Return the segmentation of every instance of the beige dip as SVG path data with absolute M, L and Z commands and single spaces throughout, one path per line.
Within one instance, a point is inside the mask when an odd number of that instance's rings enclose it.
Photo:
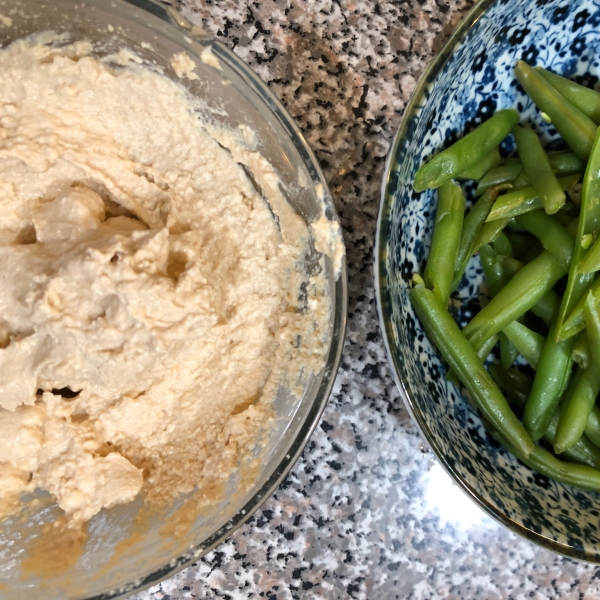
M 297 381 L 297 361 L 321 363 L 329 308 L 329 297 L 297 267 L 306 253 L 307 228 L 281 197 L 275 176 L 266 160 L 223 133 L 218 144 L 195 112 L 188 93 L 168 78 L 139 65 L 116 69 L 90 56 L 93 47 L 85 41 L 56 48 L 51 35 L 17 42 L 0 52 L 0 420 L 0 506 L 14 511 L 23 493 L 38 487 L 49 491 L 73 523 L 83 523 L 103 508 L 131 501 L 143 490 L 146 500 L 167 501 L 180 493 L 227 479 L 272 417 L 272 392 L 283 379 Z M 263 197 L 239 163 L 249 166 L 267 198 Z M 309 293 L 300 303 L 302 283 Z

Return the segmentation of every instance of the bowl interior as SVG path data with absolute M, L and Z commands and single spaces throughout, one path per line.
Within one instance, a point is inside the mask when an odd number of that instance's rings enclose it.
M 531 121 L 549 144 L 557 137 L 555 129 L 544 123 L 514 78 L 513 68 L 519 58 L 592 86 L 597 84 L 600 67 L 598 57 L 600 10 L 594 2 L 567 2 L 555 0 L 500 0 L 481 2 L 467 18 L 423 78 L 407 110 L 388 161 L 379 223 L 378 274 L 381 314 L 386 340 L 398 382 L 415 420 L 443 464 L 457 482 L 489 514 L 522 535 L 555 551 L 594 562 L 600 562 L 600 536 L 598 526 L 600 495 L 566 487 L 537 474 L 500 448 L 484 429 L 456 386 L 445 379 L 445 368 L 422 328 L 409 302 L 409 282 L 414 271 L 422 273 L 429 250 L 436 197 L 432 191 L 419 194 L 412 190 L 413 177 L 423 161 L 493 114 L 497 109 L 513 107 L 522 112 L 522 121 Z M 472 318 L 484 296 L 479 258 L 473 258 L 453 301 L 459 321 Z M 473 197 L 473 189 L 466 186 L 468 203 Z
M 58 508 L 42 495 L 26 520 L 16 517 L 4 521 L 0 530 L 0 595 L 4 598 L 110 598 L 131 593 L 158 581 L 205 553 L 239 526 L 265 499 L 293 465 L 314 427 L 328 397 L 339 362 L 345 325 L 346 285 L 345 267 L 335 276 L 332 260 L 326 257 L 325 262 L 332 306 L 330 334 L 331 343 L 321 370 L 307 377 L 303 393 L 299 394 L 281 388 L 274 402 L 276 414 L 275 424 L 256 448 L 255 456 L 261 463 L 249 489 L 239 492 L 239 481 L 249 473 L 236 473 L 229 480 L 224 498 L 205 507 L 200 515 L 187 514 L 186 505 L 181 504 L 159 519 L 147 521 L 139 530 L 134 522 L 140 502 L 100 512 L 90 523 L 88 538 L 82 554 L 71 569 L 42 577 L 26 574 L 20 568 L 29 548 L 40 534 L 40 525 L 55 520 Z M 201 31 L 186 31 L 175 26 L 178 21 L 165 6 L 148 0 L 90 0 L 80 4 L 70 0 L 0 0 L 0 44 L 4 46 L 13 40 L 32 33 L 49 30 L 69 34 L 71 40 L 86 39 L 98 44 L 97 53 L 104 56 L 126 47 L 176 80 L 169 58 L 184 49 L 195 62 L 198 79 L 179 81 L 203 102 L 202 117 L 233 130 L 244 126 L 253 132 L 255 147 L 270 161 L 280 178 L 282 190 L 297 213 L 309 222 L 323 214 L 334 219 L 335 211 L 320 169 L 292 121 L 248 68 L 223 46 Z M 201 60 L 201 54 L 208 46 L 219 60 L 220 70 Z M 310 270 L 312 261 L 306 260 L 306 270 Z

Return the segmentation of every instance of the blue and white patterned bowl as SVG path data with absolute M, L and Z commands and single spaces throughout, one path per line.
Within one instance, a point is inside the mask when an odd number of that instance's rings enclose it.
M 517 533 L 549 549 L 584 560 L 600 562 L 600 495 L 564 486 L 535 473 L 499 447 L 486 432 L 458 388 L 444 378 L 445 369 L 432 343 L 427 339 L 409 301 L 409 283 L 413 272 L 423 272 L 431 237 L 435 200 L 434 192 L 414 193 L 412 186 L 415 173 L 422 162 L 501 108 L 514 107 L 522 112 L 524 121 L 531 120 L 549 143 L 557 133 L 543 123 L 514 78 L 513 69 L 518 59 L 545 67 L 590 86 L 596 85 L 600 74 L 600 0 L 483 0 L 472 10 L 422 78 L 410 102 L 388 158 L 378 225 L 376 277 L 382 326 L 389 355 L 400 390 L 418 426 L 449 474 L 487 513 Z M 458 320 L 469 320 L 479 308 L 481 273 L 478 257 L 471 261 L 464 282 L 454 295 Z

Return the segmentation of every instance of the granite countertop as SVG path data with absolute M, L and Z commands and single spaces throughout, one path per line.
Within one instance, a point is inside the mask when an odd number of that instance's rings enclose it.
M 554 555 L 510 533 L 488 517 L 457 488 L 427 449 L 410 419 L 391 377 L 377 321 L 372 264 L 381 177 L 388 148 L 418 77 L 474 2 L 463 0 L 170 0 L 189 20 L 213 32 L 255 70 L 296 119 L 320 161 L 334 197 L 344 231 L 349 265 L 349 309 L 348 332 L 341 368 L 325 414 L 294 469 L 262 509 L 224 543 L 189 568 L 158 585 L 133 597 L 137 600 L 173 600 L 199 598 L 335 599 L 340 598 L 382 599 L 405 598 L 417 599 L 600 598 L 600 568 Z

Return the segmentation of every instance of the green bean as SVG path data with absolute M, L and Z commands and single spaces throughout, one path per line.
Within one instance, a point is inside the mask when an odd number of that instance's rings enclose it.
M 498 333 L 507 324 L 515 320 L 538 303 L 553 287 L 561 277 L 565 274 L 565 270 L 550 252 L 544 250 L 541 254 L 523 267 L 498 294 L 471 321 L 463 330 L 468 339 L 473 343 L 474 347 L 479 347 L 488 338 Z M 575 230 L 577 223 L 572 223 L 566 230 L 570 235 Z M 572 249 L 572 241 L 566 249 Z
M 535 368 L 544 339 L 516 321 L 507 325 L 499 335 L 501 355 L 501 360 L 504 368 L 508 368 L 520 353 Z M 522 267 L 521 263 L 507 256 L 497 255 L 491 247 L 486 245 L 481 248 L 481 264 L 490 292 L 490 296 L 494 297 Z M 484 350 L 478 350 L 478 354 L 481 358 L 483 352 L 488 348 L 491 342 L 484 345 Z
M 528 176 L 524 170 L 511 182 L 511 189 L 515 191 L 532 186 Z
M 424 275 L 425 284 L 436 293 L 444 303 L 447 303 L 450 293 L 456 259 L 459 247 L 464 216 L 464 209 L 465 201 L 461 187 L 449 180 L 439 188 L 438 195 L 438 202 L 431 246 Z
M 568 318 L 564 323 L 559 335 L 559 339 L 566 339 L 581 332 L 584 328 L 583 310 L 586 296 L 584 295 L 576 304 Z M 593 282 L 588 291 L 593 294 L 596 301 L 600 300 L 600 277 L 597 277 Z
M 541 255 L 523 267 L 508 283 L 471 321 L 463 331 L 475 348 L 479 347 L 490 337 L 500 332 L 506 325 L 515 320 L 529 310 L 548 293 L 560 278 L 564 275 L 565 271 L 551 253 L 544 251 Z
M 498 292 L 508 281 L 510 277 L 500 261 L 494 250 L 489 245 L 485 245 L 481 249 L 480 259 L 491 297 L 494 297 Z M 515 361 L 520 352 L 504 333 L 500 332 L 499 336 L 501 357 L 502 363 L 507 368 Z M 480 358 L 485 359 L 493 347 L 492 343 L 496 338 L 496 336 L 492 336 L 489 341 L 480 348 L 477 352 Z
M 593 407 L 600 388 L 600 371 L 596 367 L 594 361 L 591 361 L 586 369 L 578 368 L 571 395 L 565 400 L 565 409 L 559 420 L 554 445 L 555 454 L 559 454 L 573 446 L 581 437 L 584 432 L 586 424 Z
M 596 271 L 600 270 L 600 237 L 595 240 L 592 246 L 587 253 L 579 266 L 579 273 L 585 274 L 592 273 Z
M 496 147 L 470 168 L 460 173 L 456 177 L 457 179 L 474 180 L 479 181 L 492 169 L 496 167 L 502 163 L 502 159 L 498 147 Z
M 479 183 L 475 193 L 476 196 L 480 196 L 491 187 L 495 187 L 511 183 L 523 170 L 523 163 L 518 159 L 508 159 L 505 164 L 496 167 L 492 169 L 483 177 Z
M 527 362 L 535 369 L 537 368 L 540 356 L 545 340 L 541 335 L 533 331 L 524 325 L 517 321 L 513 321 L 504 327 L 502 331 L 512 343 Z
M 565 271 L 569 269 L 572 254 L 573 242 L 573 238 L 566 228 L 556 222 L 556 220 L 541 210 L 537 210 L 532 212 L 520 215 L 515 218 L 515 223 L 537 237 L 547 251 L 551 252 Z
M 600 94 L 594 90 L 578 84 L 568 79 L 539 67 L 535 67 L 535 70 L 545 79 L 564 97 L 595 123 L 600 125 Z
M 586 464 L 600 470 L 600 450 L 588 437 L 584 432 L 576 444 L 570 448 L 562 452 L 562 457 L 571 462 L 576 462 L 582 464 Z M 559 406 L 557 410 L 559 413 L 554 415 L 546 433 L 543 438 L 551 445 L 552 445 L 556 437 L 558 422 L 563 409 Z
M 557 314 L 560 306 L 560 297 L 551 289 L 547 294 L 540 299 L 531 309 L 531 312 L 542 319 L 547 326 L 549 326 Z
M 534 441 L 539 440 L 547 429 L 563 392 L 568 382 L 571 370 L 571 353 L 575 338 L 561 342 L 556 342 L 555 333 L 557 318 L 557 314 L 551 326 L 540 355 L 532 388 L 524 412 L 523 423 L 525 428 Z
M 506 282 L 511 279 L 518 272 L 523 268 L 524 264 L 523 262 L 512 257 L 500 254 L 497 254 L 497 260 L 499 261 L 503 271 L 506 277 Z
M 498 293 L 506 284 L 508 280 L 504 276 L 501 263 L 497 259 L 497 255 L 491 246 L 485 245 L 480 250 L 480 259 L 482 268 L 489 290 L 491 298 L 495 297 Z
M 498 342 L 499 336 L 494 336 L 485 341 L 487 342 L 477 349 L 477 355 L 483 364 L 488 357 L 494 347 Z
M 487 220 L 489 222 L 499 219 L 511 218 L 524 213 L 543 207 L 543 203 L 534 187 L 528 186 L 523 188 L 515 190 L 499 196 L 489 213 Z M 580 176 L 576 174 L 563 177 L 558 180 L 559 187 L 564 190 L 576 184 Z
M 585 303 L 583 312 L 586 331 L 589 342 L 590 356 L 598 371 L 600 372 L 600 312 L 592 294 L 588 292 Z
M 586 163 L 578 156 L 574 152 L 566 151 L 558 151 L 556 152 L 548 152 L 547 157 L 551 167 L 556 176 L 560 177 L 577 174 L 581 174 L 585 171 Z
M 586 253 L 584 240 L 586 236 L 595 234 L 600 229 L 600 133 L 594 139 L 593 147 L 584 176 L 583 185 L 581 207 L 574 247 L 571 259 L 566 289 L 564 293 L 558 319 L 558 333 L 560 337 L 563 324 L 577 303 L 583 296 L 592 283 L 593 274 L 589 273 L 584 274 L 579 272 L 580 265 Z
M 519 154 L 524 166 L 525 171 L 547 214 L 555 214 L 565 204 L 566 196 L 553 171 L 548 158 L 535 131 L 529 128 L 516 127 L 513 132 Z
M 590 360 L 590 349 L 587 332 L 584 329 L 575 339 L 571 353 L 571 358 L 577 365 L 583 369 L 588 367 Z
M 464 219 L 461 233 L 461 237 L 455 264 L 452 286 L 452 290 L 456 289 L 461 281 L 467 266 L 469 260 L 475 252 L 475 243 L 491 207 L 496 200 L 498 192 L 496 188 L 491 188 L 475 203 Z
M 586 424 L 584 432 L 588 439 L 598 447 L 600 447 L 600 408 L 596 405 L 594 405 L 591 413 Z
M 450 179 L 472 167 L 502 141 L 519 121 L 519 113 L 512 109 L 506 109 L 498 112 L 471 132 L 445 150 L 441 152 L 420 168 L 415 176 L 414 185 L 415 191 L 421 192 L 429 188 L 437 188 Z
M 485 222 L 478 235 L 473 245 L 474 253 L 478 252 L 483 245 L 490 244 L 500 235 L 511 219 L 509 216 L 508 218 L 500 219 L 489 222 Z
M 503 371 L 495 365 L 490 365 L 490 373 L 511 404 L 514 403 L 518 408 L 523 409 L 532 386 L 532 380 L 521 372 L 513 368 Z M 592 443 L 585 433 L 579 441 L 562 455 L 570 461 L 589 465 L 596 468 L 600 468 L 600 449 Z M 542 438 L 551 445 L 553 445 L 559 418 L 562 412 L 561 406 L 559 404 Z
M 446 310 L 444 305 L 436 295 L 422 285 L 416 285 L 411 291 L 411 300 L 417 314 L 427 333 L 450 367 L 456 373 L 471 396 L 485 419 L 491 423 L 522 455 L 529 457 L 535 446 L 510 408 L 506 400 L 451 316 Z
M 519 60 L 515 69 L 515 74 L 519 82 L 538 108 L 549 116 L 554 127 L 572 150 L 583 160 L 587 160 L 591 152 L 596 132 L 596 125 L 584 114 L 567 101 L 560 93 L 537 72 L 524 62 Z
M 519 355 L 519 351 L 506 335 L 505 333 L 501 332 L 499 335 L 500 348 L 501 364 L 503 369 L 508 369 L 515 361 Z
M 497 255 L 501 255 L 510 258 L 514 258 L 513 252 L 512 245 L 509 239 L 503 231 L 496 239 L 492 244 L 492 246 Z
M 502 186 L 508 184 L 514 189 L 530 185 L 530 181 L 525 172 L 521 160 L 517 158 L 508 158 L 504 164 L 492 169 L 481 179 L 474 195 L 479 196 L 492 186 Z M 583 173 L 585 169 L 585 162 L 580 159 L 575 153 L 568 151 L 559 151 L 557 152 L 548 152 L 547 157 L 554 174 L 558 177 Z
M 586 490 L 595 491 L 600 491 L 600 471 L 585 464 L 574 464 L 560 460 L 544 449 L 536 445 L 528 457 L 522 453 L 503 436 L 496 431 L 490 432 L 504 448 L 533 470 L 554 480 L 561 483 Z

